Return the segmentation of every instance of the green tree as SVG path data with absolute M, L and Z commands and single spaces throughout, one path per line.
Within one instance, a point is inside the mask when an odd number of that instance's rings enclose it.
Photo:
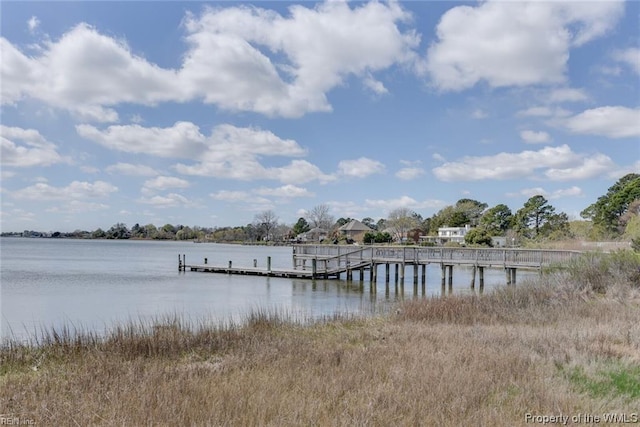
M 549 201 L 541 195 L 536 195 L 527 200 L 522 208 L 516 212 L 515 219 L 516 228 L 523 236 L 531 238 L 537 238 L 540 233 L 540 228 L 548 221 L 551 216 L 555 214 L 555 208 L 547 202 Z
M 504 235 L 509 228 L 511 228 L 513 220 L 513 214 L 509 207 L 503 204 L 498 204 L 485 212 L 481 217 L 479 222 L 482 227 L 487 230 L 488 233 L 493 236 L 497 236 Z
M 292 229 L 294 235 L 296 236 L 300 234 L 304 233 L 310 230 L 310 227 L 308 223 L 305 218 L 301 217 L 300 217 Z
M 465 236 L 465 242 L 471 245 L 492 246 L 492 239 L 490 234 L 488 230 L 482 227 L 475 227 L 468 231 Z
M 368 217 L 364 217 L 361 222 L 373 230 L 377 230 L 377 226 L 373 219 L 374 218 Z
M 636 200 L 640 199 L 640 174 L 631 173 L 626 175 L 618 180 L 614 185 L 610 187 L 605 195 L 599 197 L 597 201 L 585 209 L 581 213 L 582 217 L 593 221 L 594 225 L 602 227 L 607 232 L 613 235 L 617 235 L 624 231 L 619 228 L 619 220 L 624 215 L 631 204 Z

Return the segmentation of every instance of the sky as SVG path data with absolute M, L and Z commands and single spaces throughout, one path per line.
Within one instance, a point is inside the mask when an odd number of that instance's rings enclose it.
M 542 194 L 556 209 L 574 219 L 625 174 L 640 171 L 640 2 L 602 1 L 488 1 L 472 2 L 284 2 L 31 2 L 4 1 L 0 2 L 1 94 L 1 231 L 68 231 L 107 228 L 116 223 L 216 227 L 246 225 L 263 211 L 274 210 L 281 223 L 292 224 L 316 205 L 327 204 L 333 217 L 384 219 L 393 208 L 407 208 L 427 217 L 465 197 L 494 206 L 503 202 L 515 212 L 532 196 Z

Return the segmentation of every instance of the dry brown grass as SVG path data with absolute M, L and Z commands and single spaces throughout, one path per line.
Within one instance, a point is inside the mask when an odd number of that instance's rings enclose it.
M 49 333 L 36 347 L 7 343 L 0 353 L 0 413 L 14 414 L 42 425 L 90 425 L 353 426 L 419 426 L 524 426 L 526 413 L 541 415 L 615 412 L 638 413 L 638 398 L 622 390 L 591 394 L 587 386 L 611 369 L 640 373 L 640 299 L 636 286 L 611 282 L 603 291 L 587 286 L 577 286 L 567 274 L 556 273 L 537 283 L 499 290 L 484 296 L 451 296 L 406 302 L 392 316 L 363 319 L 333 319 L 309 325 L 289 319 L 287 315 L 259 312 L 250 315 L 245 325 L 193 325 L 175 317 L 162 320 L 155 327 L 142 324 L 118 327 L 106 341 L 89 334 Z

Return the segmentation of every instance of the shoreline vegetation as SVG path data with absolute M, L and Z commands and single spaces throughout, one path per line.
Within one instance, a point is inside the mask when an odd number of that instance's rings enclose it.
M 44 331 L 35 342 L 21 343 L 9 340 L 0 345 L 0 408 L 5 418 L 38 425 L 250 425 L 273 426 L 323 425 L 433 425 L 444 426 L 477 425 L 510 426 L 527 424 L 537 416 L 584 417 L 574 424 L 588 424 L 588 418 L 615 414 L 638 423 L 640 387 L 640 255 L 627 249 L 607 254 L 588 253 L 564 269 L 552 270 L 516 286 L 499 288 L 483 295 L 454 295 L 404 301 L 389 313 L 366 317 L 342 315 L 315 321 L 285 313 L 256 310 L 239 323 L 211 324 L 170 315 L 151 324 L 133 323 L 117 326 L 105 337 L 65 329 Z

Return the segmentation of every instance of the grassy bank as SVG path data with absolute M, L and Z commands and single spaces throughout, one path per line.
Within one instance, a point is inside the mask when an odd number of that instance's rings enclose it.
M 154 325 L 132 324 L 116 328 L 107 339 L 65 331 L 43 333 L 37 346 L 5 343 L 0 350 L 0 413 L 44 425 L 292 425 L 450 426 L 469 425 L 503 426 L 526 425 L 527 415 L 594 415 L 616 412 L 632 417 L 640 411 L 640 259 L 628 251 L 605 257 L 586 257 L 567 270 L 550 272 L 536 281 L 481 296 L 450 296 L 405 302 L 391 316 L 362 319 L 330 319 L 310 325 L 277 313 L 254 312 L 243 325 L 194 325 L 177 318 L 167 318 Z

